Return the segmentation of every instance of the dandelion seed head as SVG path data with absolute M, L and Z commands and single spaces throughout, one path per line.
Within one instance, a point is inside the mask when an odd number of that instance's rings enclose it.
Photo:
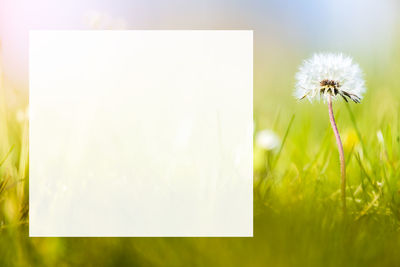
M 339 54 L 329 53 L 318 53 L 313 55 L 310 59 L 304 61 L 296 75 L 296 86 L 294 94 L 296 98 L 301 99 L 306 98 L 311 101 L 314 100 L 326 100 L 329 94 L 334 98 L 341 97 L 346 101 L 351 100 L 357 103 L 361 101 L 363 93 L 365 92 L 365 83 L 363 78 L 363 74 L 358 64 L 354 63 L 351 57 L 346 56 L 340 53 Z

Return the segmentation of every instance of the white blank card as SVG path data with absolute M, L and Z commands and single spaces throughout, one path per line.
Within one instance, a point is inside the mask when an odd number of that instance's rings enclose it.
M 252 142 L 253 115 L 252 111 L 253 39 L 252 31 L 31 31 L 30 39 L 30 236 L 253 236 Z

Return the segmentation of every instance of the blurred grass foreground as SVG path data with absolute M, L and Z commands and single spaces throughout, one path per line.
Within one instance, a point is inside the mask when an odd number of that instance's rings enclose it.
M 4 96 L 5 87 L 1 86 L 0 111 L 0 266 L 101 266 L 105 265 L 122 266 L 352 266 L 400 266 L 400 142 L 399 83 L 398 79 L 399 65 L 394 61 L 383 67 L 391 72 L 374 71 L 374 66 L 362 66 L 366 73 L 368 92 L 360 105 L 335 102 L 334 107 L 346 154 L 348 182 L 347 187 L 348 215 L 344 219 L 341 212 L 339 166 L 337 150 L 328 119 L 327 105 L 303 103 L 298 105 L 291 96 L 292 90 L 291 84 L 268 84 L 267 89 L 278 86 L 283 93 L 279 97 L 278 106 L 269 98 L 263 97 L 264 85 L 256 81 L 255 96 L 255 136 L 265 129 L 274 134 L 271 140 L 266 137 L 255 140 L 254 155 L 254 238 L 28 238 L 28 192 L 29 176 L 28 153 L 28 116 L 24 105 L 14 109 L 7 107 Z M 293 77 L 292 69 L 284 74 Z

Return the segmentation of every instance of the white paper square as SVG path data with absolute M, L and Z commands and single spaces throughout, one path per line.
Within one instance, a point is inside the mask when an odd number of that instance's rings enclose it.
M 252 160 L 252 102 L 253 48 L 252 31 L 31 31 L 30 39 L 30 236 L 253 236 Z

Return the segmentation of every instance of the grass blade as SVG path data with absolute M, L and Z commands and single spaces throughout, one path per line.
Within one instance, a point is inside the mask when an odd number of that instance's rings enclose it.
M 282 143 L 278 152 L 275 158 L 275 159 L 271 165 L 271 170 L 275 166 L 279 158 L 285 143 L 289 132 L 295 117 L 295 114 L 293 114 L 291 118 L 287 128 L 285 134 L 283 138 Z

